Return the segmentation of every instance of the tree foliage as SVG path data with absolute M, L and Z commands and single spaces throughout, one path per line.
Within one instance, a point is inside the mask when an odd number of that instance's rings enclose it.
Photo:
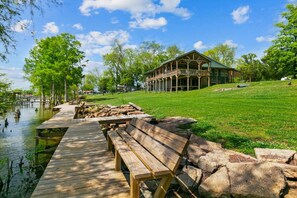
M 141 84 L 145 81 L 144 77 L 144 73 L 158 66 L 163 62 L 169 59 L 174 58 L 184 52 L 175 45 L 166 48 L 160 44 L 154 41 L 146 41 L 141 44 L 138 48 L 133 49 L 129 48 L 125 48 L 122 44 L 117 41 L 116 40 L 111 51 L 111 52 L 103 56 L 104 64 L 108 69 L 100 76 L 100 83 L 99 89 L 108 91 L 112 92 L 116 91 L 117 87 L 124 86 L 128 89 L 136 88 L 140 88 Z
M 42 11 L 42 4 L 47 3 L 51 4 L 52 3 L 56 4 L 60 4 L 60 0 L 49 0 L 45 1 L 35 0 L 1 0 L 0 5 L 0 37 L 2 48 L 0 52 L 0 61 L 3 61 L 7 59 L 7 54 L 12 50 L 10 49 L 15 48 L 15 44 L 16 42 L 13 36 L 14 33 L 11 27 L 14 24 L 21 20 L 21 15 L 25 10 L 29 8 L 30 10 L 31 15 L 35 14 L 34 13 L 34 10 L 37 10 Z
M 84 64 L 82 62 L 85 56 L 83 52 L 79 50 L 80 44 L 79 40 L 78 42 L 72 34 L 64 33 L 60 35 L 39 40 L 36 41 L 36 46 L 30 50 L 30 54 L 28 58 L 25 59 L 25 64 L 23 69 L 26 77 L 28 79 L 44 98 L 44 96 L 51 96 L 51 100 L 55 103 L 56 99 L 60 101 L 63 99 L 60 96 L 64 95 L 64 100 L 67 101 L 68 99 L 68 92 L 71 92 L 68 89 L 72 87 L 72 85 L 76 85 L 80 84 L 83 77 L 83 68 Z
M 269 78 L 268 73 L 268 71 L 266 65 L 259 60 L 258 60 L 256 55 L 252 53 L 248 53 L 250 54 L 242 55 L 237 61 L 237 65 L 236 69 L 239 70 L 244 81 L 257 81 Z
M 204 52 L 205 55 L 225 65 L 229 67 L 231 67 L 234 65 L 235 61 L 235 56 L 236 48 L 226 44 L 220 44 L 216 46 L 215 47 Z
M 272 76 L 274 79 L 278 79 L 282 77 L 291 75 L 294 78 L 296 78 L 297 70 L 297 4 L 287 4 L 287 11 L 282 13 L 282 17 L 286 20 L 283 22 L 277 23 L 276 26 L 281 29 L 276 38 L 273 42 L 272 46 L 267 49 L 263 61 L 269 65 Z
M 9 95 L 10 87 L 11 83 L 5 78 L 5 74 L 1 74 L 0 72 L 0 113 L 1 113 L 5 110 L 6 110 L 7 107 L 10 101 L 9 98 L 10 100 L 10 93 Z

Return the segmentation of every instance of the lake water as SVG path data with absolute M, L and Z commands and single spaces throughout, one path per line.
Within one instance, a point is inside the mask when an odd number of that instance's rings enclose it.
M 52 110 L 48 109 L 40 108 L 39 103 L 30 103 L 29 105 L 23 106 L 15 107 L 9 111 L 4 115 L 0 116 L 0 190 L 0 197 L 30 197 L 52 154 L 43 155 L 38 158 L 38 163 L 35 159 L 35 140 L 36 132 L 35 128 L 44 121 L 47 120 L 53 116 Z M 21 113 L 19 120 L 15 118 L 15 112 L 18 108 Z M 6 117 L 9 125 L 5 128 L 5 121 Z

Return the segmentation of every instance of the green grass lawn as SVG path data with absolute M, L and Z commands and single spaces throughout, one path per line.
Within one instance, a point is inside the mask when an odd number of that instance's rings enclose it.
M 247 153 L 252 154 L 254 147 L 260 147 L 290 149 L 297 150 L 297 80 L 293 80 L 290 87 L 287 82 L 277 81 L 271 81 L 251 83 L 249 87 L 226 91 L 216 91 L 225 88 L 235 88 L 237 84 L 229 84 L 217 85 L 199 90 L 186 92 L 160 93 L 135 92 L 115 94 L 95 95 L 89 95 L 86 100 L 91 103 L 118 105 L 124 104 L 132 102 L 142 107 L 146 113 L 159 118 L 170 116 L 179 116 L 190 117 L 198 120 L 198 123 L 192 126 L 192 130 L 198 135 L 204 137 L 209 140 L 222 143 L 224 147 L 235 150 Z

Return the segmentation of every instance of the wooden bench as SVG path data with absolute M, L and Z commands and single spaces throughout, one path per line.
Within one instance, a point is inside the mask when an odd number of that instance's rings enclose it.
M 160 183 L 153 197 L 164 197 L 169 186 L 173 178 L 188 144 L 188 139 L 184 138 L 153 125 L 141 119 L 133 118 L 124 130 L 109 131 L 107 136 L 108 142 L 108 149 L 110 150 L 115 149 L 115 169 L 119 171 L 121 168 L 121 160 L 124 161 L 130 172 L 130 196 L 139 198 L 139 185 L 140 181 L 155 179 L 161 179 Z

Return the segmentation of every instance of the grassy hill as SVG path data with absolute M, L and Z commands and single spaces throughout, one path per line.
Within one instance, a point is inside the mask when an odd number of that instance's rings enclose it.
M 261 147 L 291 149 L 297 150 L 297 79 L 289 87 L 288 82 L 277 81 L 273 81 L 250 83 L 248 87 L 244 88 L 236 88 L 236 84 L 231 84 L 217 85 L 207 88 L 188 92 L 158 93 L 134 92 L 109 95 L 91 95 L 87 97 L 87 101 L 99 104 L 103 104 L 120 105 L 132 102 L 142 107 L 146 113 L 150 114 L 158 118 L 169 116 L 178 116 L 191 117 L 199 121 L 192 128 L 196 134 L 209 140 L 222 143 L 224 147 L 247 153 L 253 153 L 253 147 Z

